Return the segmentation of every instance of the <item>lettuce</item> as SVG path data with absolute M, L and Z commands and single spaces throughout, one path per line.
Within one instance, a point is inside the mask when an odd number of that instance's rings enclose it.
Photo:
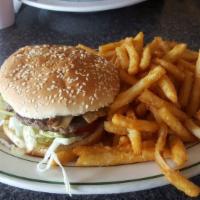
M 55 138 L 63 138 L 64 136 L 58 133 L 49 131 L 45 131 L 34 128 L 30 126 L 23 125 L 19 120 L 14 117 L 10 117 L 8 124 L 9 129 L 13 130 L 14 134 L 19 138 L 24 140 L 27 150 L 30 151 L 34 149 L 34 147 L 43 145 L 48 146 L 52 143 Z
M 74 137 L 70 138 L 55 138 L 51 145 L 50 146 L 45 154 L 44 158 L 39 162 L 37 166 L 37 170 L 40 172 L 44 172 L 50 169 L 53 159 L 61 169 L 63 177 L 65 187 L 66 191 L 66 193 L 70 195 L 71 197 L 71 187 L 68 176 L 65 170 L 57 156 L 56 151 L 57 148 L 61 145 L 69 145 L 80 140 L 82 138 L 78 137 Z
M 14 113 L 6 111 L 6 109 L 8 105 L 7 104 L 3 99 L 1 95 L 0 96 L 0 120 L 4 120 L 5 119 L 9 116 L 13 116 L 14 114 Z

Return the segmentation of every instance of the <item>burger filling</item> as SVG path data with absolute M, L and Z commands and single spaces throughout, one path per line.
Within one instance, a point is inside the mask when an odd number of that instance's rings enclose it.
M 105 109 L 101 109 L 95 112 L 89 112 L 81 116 L 69 116 L 63 117 L 59 116 L 54 118 L 42 119 L 35 119 L 27 118 L 23 117 L 16 113 L 14 111 L 10 106 L 5 103 L 1 96 L 0 101 L 0 115 L 1 125 L 3 125 L 5 129 L 9 129 L 9 131 L 12 131 L 12 140 L 17 146 L 21 148 L 25 148 L 26 150 L 31 151 L 37 146 L 49 146 L 53 141 L 56 138 L 84 137 L 93 132 L 97 127 L 99 123 L 100 118 L 102 118 L 106 113 Z

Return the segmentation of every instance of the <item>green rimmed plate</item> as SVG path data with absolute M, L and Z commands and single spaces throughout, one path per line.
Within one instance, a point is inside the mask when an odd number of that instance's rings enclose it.
M 71 166 L 65 167 L 66 171 L 68 174 L 72 187 L 72 194 L 96 194 L 119 193 L 142 190 L 164 185 L 168 183 L 160 172 L 158 166 L 153 162 L 148 162 L 146 163 L 141 163 L 107 167 L 79 167 Z M 17 156 L 13 154 L 4 146 L 0 145 L 0 182 L 8 184 L 17 187 L 35 191 L 55 193 L 65 193 L 65 187 L 64 187 L 62 174 L 59 168 L 53 169 L 43 173 L 37 172 L 36 166 L 40 159 L 28 156 Z M 200 143 L 194 144 L 188 147 L 189 160 L 182 170 L 183 174 L 188 177 L 194 176 L 200 174 L 200 159 L 199 155 L 200 149 Z

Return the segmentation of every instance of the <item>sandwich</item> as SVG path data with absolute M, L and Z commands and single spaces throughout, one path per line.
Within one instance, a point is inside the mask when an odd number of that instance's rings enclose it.
M 17 147 L 24 150 L 25 153 L 34 156 L 39 156 L 43 157 L 48 148 L 56 138 L 73 138 L 74 143 L 78 137 L 78 140 L 89 137 L 98 128 L 105 116 L 107 111 L 107 107 L 111 104 L 118 93 L 120 87 L 118 73 L 117 69 L 109 62 L 103 58 L 76 47 L 60 45 L 36 45 L 34 46 L 26 46 L 18 50 L 5 60 L 0 70 L 0 118 L 2 127 L 4 132 L 12 143 Z

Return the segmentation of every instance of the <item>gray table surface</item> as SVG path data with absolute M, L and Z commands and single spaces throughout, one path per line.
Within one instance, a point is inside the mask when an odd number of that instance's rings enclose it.
M 188 43 L 191 48 L 196 49 L 200 48 L 200 0 L 150 0 L 134 6 L 116 10 L 96 13 L 78 14 L 80 13 L 61 13 L 49 11 L 23 6 L 20 12 L 17 16 L 15 25 L 9 28 L 0 31 L 0 65 L 7 56 L 18 48 L 25 45 L 30 44 L 52 43 L 67 44 L 71 45 L 81 43 L 95 47 L 102 43 L 117 40 L 126 36 L 134 35 L 140 31 L 144 31 L 146 41 L 151 40 L 154 36 L 159 35 L 165 38 L 184 42 Z M 190 199 L 170 185 L 153 189 L 123 194 L 105 195 L 73 196 L 73 198 L 78 200 L 85 199 L 95 200 L 98 199 L 116 200 L 129 199 L 147 200 L 160 199 L 175 199 L 179 200 L 184 199 Z M 40 193 L 28 191 L 1 184 L 0 185 L 0 200 L 35 200 L 45 199 L 47 200 L 56 199 L 62 200 L 70 198 L 66 195 L 61 195 Z M 200 185 L 200 175 L 191 179 L 195 182 Z

